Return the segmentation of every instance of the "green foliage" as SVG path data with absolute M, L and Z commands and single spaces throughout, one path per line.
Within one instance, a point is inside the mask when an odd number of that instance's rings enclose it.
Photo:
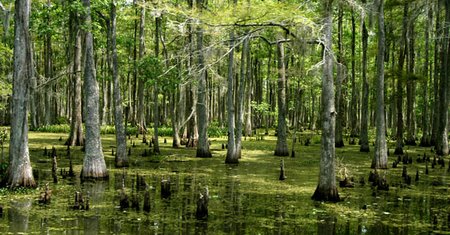
M 207 131 L 208 132 L 208 136 L 211 137 L 217 138 L 220 137 L 227 136 L 227 128 L 221 128 L 218 124 L 217 122 L 214 122 L 210 124 Z
M 53 133 L 70 133 L 70 125 L 66 124 L 60 124 L 58 125 L 46 125 L 38 128 L 34 131 L 44 132 Z
M 100 130 L 101 134 L 115 134 L 115 127 L 112 125 L 103 125 Z M 127 131 L 126 133 L 131 135 L 135 135 L 137 132 L 137 128 L 135 127 L 127 126 Z
M 144 79 L 145 83 L 149 85 L 153 84 L 158 78 L 162 73 L 162 64 L 159 58 L 157 57 L 148 55 L 141 59 L 138 64 L 138 68 L 140 72 L 140 79 Z

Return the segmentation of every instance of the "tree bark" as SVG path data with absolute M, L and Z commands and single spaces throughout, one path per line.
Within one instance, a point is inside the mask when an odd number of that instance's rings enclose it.
M 399 67 L 398 71 L 397 90 L 397 123 L 396 146 L 394 154 L 403 154 L 403 80 L 403 67 L 405 59 L 407 48 L 406 37 L 408 10 L 408 3 L 405 3 L 404 9 L 403 22 L 403 28 L 402 37 L 400 45 Z
M 377 78 L 376 85 L 377 99 L 376 122 L 376 133 L 375 154 L 372 163 L 372 168 L 379 169 L 387 169 L 387 155 L 386 132 L 385 122 L 384 99 L 384 67 L 385 45 L 384 17 L 384 0 L 377 0 L 376 3 L 378 11 L 378 43 L 377 66 Z
M 145 113 L 144 100 L 144 95 L 145 81 L 141 78 L 139 78 L 138 81 L 138 95 L 137 93 L 138 99 L 137 118 L 137 122 L 139 133 L 144 134 L 146 133 Z M 145 9 L 144 5 L 146 0 L 142 0 L 142 3 L 139 24 L 139 59 L 142 59 L 144 57 L 145 49 Z
M 312 197 L 312 200 L 338 202 L 340 199 L 336 185 L 335 164 L 335 122 L 336 114 L 334 98 L 333 64 L 332 43 L 332 17 L 333 9 L 332 4 L 333 0 L 324 0 L 324 16 L 323 35 L 324 49 L 323 47 L 324 59 L 322 81 L 322 95 L 321 99 L 322 103 L 322 139 L 321 143 L 322 147 L 321 152 L 319 179 L 318 185 Z
M 90 9 L 90 0 L 83 0 L 83 4 L 86 9 L 85 24 L 88 25 L 85 35 L 85 56 L 84 75 L 85 107 L 85 120 L 86 134 L 85 153 L 81 176 L 81 178 L 108 178 L 108 173 L 103 155 L 100 134 L 99 111 L 99 91 L 98 84 L 96 80 L 96 74 L 94 61 L 93 38 L 90 26 L 91 22 Z
M 248 78 L 246 72 L 246 58 L 249 53 L 249 39 L 247 35 L 244 40 L 242 49 L 241 58 L 241 66 L 238 85 L 237 89 L 236 98 L 237 115 L 236 119 L 235 146 L 236 155 L 241 159 L 242 139 L 243 128 L 244 116 L 245 112 L 244 111 L 244 95 L 246 88 L 246 82 Z
M 428 16 L 426 24 L 425 35 L 425 49 L 424 69 L 423 74 L 425 78 L 424 82 L 423 93 L 423 99 L 424 104 L 422 110 L 422 137 L 420 143 L 420 147 L 427 147 L 431 146 L 430 139 L 430 135 L 429 112 L 428 107 L 429 103 L 428 92 L 428 80 L 432 78 L 430 71 L 428 62 L 429 58 L 429 48 L 430 50 L 429 41 L 430 33 L 432 25 L 433 14 L 433 10 L 432 6 L 431 1 L 428 1 Z
M 435 1 L 436 5 L 436 10 L 435 8 L 436 16 L 436 24 L 435 31 L 441 33 L 437 33 L 437 38 L 435 39 L 434 52 L 434 70 L 433 93 L 434 91 L 433 100 L 433 108 L 432 123 L 432 127 L 430 143 L 433 147 L 436 145 L 437 136 L 439 125 L 439 93 L 440 67 L 439 60 L 440 56 L 439 52 L 439 48 L 441 45 L 441 41 L 443 36 L 442 31 L 440 28 L 441 22 L 440 24 L 441 19 L 440 10 L 440 1 Z
M 449 72 L 450 60 L 450 51 L 449 38 L 450 34 L 448 26 L 450 23 L 450 2 L 445 0 L 445 19 L 444 36 L 442 40 L 442 44 L 441 48 L 443 57 L 441 63 L 441 74 L 440 78 L 439 99 L 439 126 L 436 138 L 436 154 L 440 156 L 446 156 L 449 154 L 448 137 L 448 113 L 449 101 L 448 103 L 449 78 L 450 70 Z
M 407 145 L 416 146 L 415 125 L 415 111 L 414 107 L 415 101 L 415 95 L 416 85 L 413 77 L 414 75 L 415 58 L 414 53 L 414 22 L 410 22 L 407 34 L 408 50 L 408 56 L 407 89 L 407 114 L 406 123 L 407 131 L 405 143 Z
M 342 87 L 343 82 L 345 78 L 344 69 L 344 62 L 343 57 L 344 55 L 342 42 L 343 38 L 342 39 L 343 34 L 342 30 L 343 12 L 343 6 L 339 3 L 338 18 L 338 50 L 337 61 L 338 63 L 337 68 L 336 91 L 336 98 L 335 96 L 337 114 L 336 119 L 335 136 L 336 134 L 335 143 L 335 147 L 344 147 L 343 134 L 343 123 L 344 115 Z
M 67 145 L 72 146 L 80 146 L 84 144 L 83 134 L 82 117 L 82 95 L 81 88 L 82 90 L 81 74 L 82 76 L 81 69 L 82 39 L 80 25 L 80 20 L 75 11 L 74 14 L 74 27 L 75 41 L 73 53 L 73 63 L 72 88 L 73 94 L 72 105 L 72 109 L 71 124 L 70 133 L 69 137 L 67 141 Z
M 239 156 L 237 155 L 235 143 L 235 117 L 234 94 L 234 73 L 233 69 L 234 59 L 234 34 L 233 30 L 230 34 L 230 51 L 228 56 L 229 58 L 228 64 L 227 93 L 227 102 L 228 124 L 228 132 L 227 151 L 225 163 L 232 164 L 237 164 L 239 161 Z
M 352 8 L 351 23 L 352 30 L 351 43 L 351 67 L 352 65 L 351 74 L 351 88 L 352 96 L 351 94 L 350 113 L 350 137 L 356 137 L 358 136 L 357 113 L 358 106 L 357 105 L 357 99 L 358 95 L 356 89 L 356 81 L 355 83 L 356 75 L 356 58 L 355 54 L 356 44 L 356 26 L 354 14 L 354 10 Z
M 154 118 L 153 116 L 154 125 L 153 146 L 153 150 L 154 154 L 160 154 L 159 141 L 158 137 L 159 121 L 159 107 L 158 100 L 159 90 L 158 79 L 159 78 L 155 77 L 153 89 L 154 89 L 153 93 L 153 97 L 154 107 L 153 112 Z M 155 57 L 159 59 L 159 44 L 161 25 L 161 16 L 157 16 L 156 18 L 155 16 Z
M 198 100 L 196 105 L 198 125 L 198 143 L 197 148 L 196 157 L 207 158 L 212 157 L 209 147 L 208 134 L 207 136 L 208 120 L 208 110 L 206 99 L 207 90 L 206 85 L 206 68 L 204 63 L 203 42 L 203 29 L 198 25 L 197 32 L 197 56 L 199 72 L 198 85 Z M 201 11 L 203 7 L 203 0 L 197 0 L 197 8 Z
M 277 98 L 278 104 L 278 117 L 277 138 L 277 142 L 275 151 L 274 156 L 289 156 L 289 152 L 287 143 L 286 118 L 286 78 L 284 52 L 284 47 L 282 42 L 277 42 L 278 66 L 278 100 Z
M 5 179 L 8 186 L 12 188 L 21 187 L 35 187 L 36 185 L 33 175 L 32 170 L 29 153 L 28 142 L 28 119 L 27 115 L 28 109 L 28 103 L 30 88 L 30 84 L 33 74 L 31 43 L 31 38 L 29 30 L 29 21 L 31 4 L 29 0 L 15 0 L 15 21 L 14 52 L 13 51 L 14 60 L 12 107 L 10 139 L 9 156 L 9 165 Z
M 111 31 L 111 37 L 112 59 L 112 74 L 113 82 L 114 104 L 114 119 L 116 139 L 116 150 L 115 163 L 116 167 L 127 167 L 129 164 L 128 155 L 127 157 L 126 135 L 123 120 L 122 98 L 121 97 L 120 84 L 118 72 L 119 71 L 117 51 L 116 44 L 116 4 L 115 0 L 112 0 L 110 5 Z
M 368 37 L 368 32 L 366 27 L 365 20 L 362 23 L 362 85 L 362 94 L 361 117 L 361 123 L 360 146 L 360 152 L 368 152 L 370 151 L 368 135 L 368 129 L 369 95 L 369 84 L 367 76 L 367 59 Z M 362 2 L 365 3 L 365 1 Z

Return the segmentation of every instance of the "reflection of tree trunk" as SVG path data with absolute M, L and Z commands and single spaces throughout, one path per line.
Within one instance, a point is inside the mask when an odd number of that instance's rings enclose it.
M 318 217 L 317 227 L 318 226 L 317 234 L 326 235 L 335 235 L 336 233 L 336 227 L 337 219 L 335 216 L 329 215 L 325 215 L 319 214 Z
M 32 201 L 31 199 L 27 199 L 23 201 L 11 201 L 9 210 L 8 211 L 9 232 L 16 234 L 25 233 L 29 232 L 28 231 L 29 215 L 29 211 L 31 210 L 32 206 Z
M 83 217 L 84 230 L 84 234 L 87 235 L 96 235 L 100 233 L 100 216 L 85 216 L 87 217 Z

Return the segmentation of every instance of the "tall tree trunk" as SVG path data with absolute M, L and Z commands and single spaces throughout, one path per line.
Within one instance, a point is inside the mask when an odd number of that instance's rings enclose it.
M 350 136 L 352 137 L 356 137 L 360 134 L 358 134 L 357 115 L 357 110 L 358 108 L 357 103 L 357 99 L 358 95 L 356 89 L 356 81 L 355 83 L 356 75 L 356 68 L 355 70 L 356 64 L 356 58 L 355 54 L 356 42 L 356 26 L 354 14 L 354 10 L 352 8 L 351 21 L 352 32 L 351 41 L 351 67 L 352 65 L 351 74 L 351 88 L 352 96 L 351 94 L 350 113 Z
M 430 139 L 430 135 L 429 112 L 428 107 L 429 103 L 428 92 L 428 80 L 432 81 L 431 80 L 431 75 L 428 62 L 429 58 L 429 48 L 430 50 L 429 41 L 430 33 L 432 25 L 433 14 L 433 10 L 432 6 L 431 1 L 427 1 L 428 9 L 428 16 L 426 24 L 425 35 L 425 49 L 424 69 L 423 74 L 425 78 L 423 88 L 423 97 L 422 120 L 422 137 L 420 143 L 420 147 L 427 147 L 431 146 Z
M 414 52 L 414 22 L 410 22 L 407 35 L 408 49 L 408 56 L 407 89 L 407 123 L 406 121 L 407 131 L 405 143 L 407 145 L 416 146 L 415 125 L 415 111 L 414 107 L 415 101 L 415 97 L 416 83 L 413 78 L 414 74 L 415 59 Z
M 113 82 L 114 104 L 114 119 L 117 149 L 115 159 L 115 163 L 116 167 L 127 167 L 129 164 L 128 155 L 127 157 L 126 135 L 123 120 L 122 98 L 121 97 L 120 84 L 118 72 L 119 71 L 118 62 L 117 50 L 116 45 L 116 4 L 115 0 L 112 0 L 110 5 L 111 31 L 111 37 L 112 59 L 112 74 Z
M 153 97 L 154 107 L 153 112 L 154 118 L 153 116 L 154 125 L 153 146 L 153 150 L 155 154 L 160 154 L 158 134 L 159 124 L 159 107 L 158 100 L 159 90 L 158 79 L 157 77 L 153 78 L 155 79 L 153 89 L 154 89 L 153 93 Z M 161 16 L 157 16 L 156 18 L 155 16 L 155 55 L 159 60 L 159 44 L 161 25 Z
M 70 133 L 69 137 L 67 141 L 67 145 L 72 146 L 80 146 L 84 144 L 83 134 L 82 117 L 82 95 L 81 88 L 82 84 L 81 79 L 82 72 L 81 71 L 82 44 L 82 32 L 80 26 L 80 21 L 79 17 L 76 12 L 73 13 L 74 23 L 74 32 L 75 38 L 74 38 L 73 61 L 72 89 L 73 93 L 71 124 Z
M 286 79 L 285 64 L 284 49 L 283 42 L 277 42 L 278 66 L 278 93 L 277 91 L 278 97 L 278 117 L 277 138 L 277 142 L 275 151 L 274 156 L 289 156 L 288 145 L 287 146 L 286 113 Z
M 197 99 L 196 84 L 190 82 L 186 94 L 186 107 L 189 107 L 186 110 L 186 115 L 189 121 L 188 120 L 186 131 L 188 141 L 187 139 L 186 147 L 196 147 L 197 145 L 198 134 L 196 109 Z M 191 79 L 194 75 L 193 72 L 195 66 L 194 63 L 194 33 L 193 24 L 191 19 L 189 19 L 188 30 L 188 48 L 189 52 L 188 69 L 188 75 Z M 191 9 L 193 8 L 193 0 L 188 0 L 188 8 Z
M 56 96 L 54 89 L 53 91 L 54 82 L 49 82 L 46 87 L 45 98 L 45 124 L 50 125 L 55 124 L 56 111 L 54 105 L 55 96 Z M 44 47 L 44 74 L 47 79 L 51 79 L 53 75 L 52 52 L 52 39 L 51 41 L 52 36 L 50 32 L 47 32 L 45 36 Z M 49 10 L 50 6 L 50 2 L 48 1 L 47 7 L 46 11 L 48 11 L 48 15 L 46 17 L 46 24 L 50 26 L 50 14 Z
M 252 62 L 250 54 L 250 47 L 248 44 L 246 51 L 245 50 L 246 57 L 247 71 L 246 79 L 245 84 L 246 82 L 246 88 L 244 105 L 245 113 L 244 128 L 244 132 L 245 136 L 251 136 L 252 134 L 252 111 L 251 107 L 252 89 L 252 82 L 253 72 L 252 74 L 253 69 Z
M 176 102 L 174 110 L 174 116 L 176 120 L 174 123 L 174 127 L 173 148 L 177 148 L 181 147 L 181 142 L 180 133 L 182 136 L 184 128 L 185 123 L 186 101 L 185 102 L 186 94 L 186 84 L 179 84 L 178 87 L 178 92 L 175 94 L 179 95 L 174 97 L 177 99 L 173 101 Z M 181 63 L 177 62 L 179 70 L 177 71 L 182 71 L 181 68 Z M 178 76 L 181 82 L 181 73 L 179 73 Z
M 385 45 L 384 17 L 384 0 L 378 0 L 376 1 L 378 16 L 378 43 L 377 66 L 377 78 L 376 85 L 377 99 L 376 122 L 376 137 L 375 152 L 374 157 L 372 163 L 372 168 L 379 169 L 387 169 L 387 155 L 386 132 L 385 122 L 384 99 L 384 67 Z
M 235 164 L 239 162 L 239 157 L 237 154 L 235 142 L 235 117 L 234 94 L 234 73 L 233 69 L 234 61 L 234 33 L 233 30 L 230 34 L 230 51 L 228 56 L 229 58 L 228 64 L 227 93 L 227 102 L 228 124 L 228 132 L 227 151 L 225 163 Z
M 198 99 L 196 107 L 197 112 L 198 128 L 198 136 L 199 134 L 197 149 L 196 157 L 207 158 L 212 157 L 209 147 L 208 134 L 207 136 L 208 120 L 208 114 L 206 96 L 207 92 L 206 83 L 206 68 L 204 63 L 203 42 L 203 29 L 198 25 L 197 32 L 197 55 L 199 72 L 198 87 Z M 201 11 L 203 7 L 203 0 L 198 0 L 197 3 L 198 10 Z
M 449 154 L 448 137 L 448 114 L 449 100 L 448 96 L 450 71 L 449 72 L 450 60 L 450 51 L 449 38 L 450 34 L 448 25 L 450 25 L 450 1 L 445 1 L 445 24 L 443 35 L 442 44 L 441 48 L 443 57 L 441 63 L 441 74 L 440 78 L 439 99 L 439 126 L 436 138 L 436 154 L 442 156 L 446 156 Z
M 323 35 L 324 48 L 323 49 L 324 57 L 322 84 L 322 95 L 321 99 L 322 105 L 322 137 L 321 144 L 322 146 L 321 153 L 319 179 L 318 185 L 312 197 L 312 200 L 336 202 L 340 200 L 336 185 L 335 164 L 335 122 L 336 114 L 334 98 L 333 64 L 332 43 L 332 19 L 333 9 L 332 4 L 333 0 L 324 0 L 324 12 Z
M 394 154 L 403 154 L 403 80 L 403 67 L 406 55 L 407 47 L 406 39 L 407 31 L 408 4 L 409 3 L 405 3 L 404 9 L 403 22 L 403 28 L 402 37 L 400 45 L 399 67 L 398 71 L 397 90 L 397 123 L 396 146 Z
M 28 109 L 28 94 L 30 90 L 30 84 L 33 74 L 31 43 L 31 38 L 29 30 L 29 21 L 31 4 L 29 0 L 15 0 L 15 16 L 14 57 L 13 88 L 12 99 L 11 131 L 10 132 L 9 167 L 5 179 L 7 185 L 12 188 L 21 187 L 35 187 L 36 185 L 33 175 L 32 170 L 29 153 L 28 142 L 28 119 L 27 115 Z
M 437 136 L 439 125 L 439 107 L 440 109 L 439 100 L 439 91 L 440 69 L 439 59 L 440 57 L 439 48 L 441 45 L 441 41 L 443 36 L 440 24 L 441 19 L 440 10 L 440 1 L 435 1 L 436 5 L 436 8 L 434 12 L 436 12 L 436 26 L 435 28 L 437 36 L 437 39 L 435 39 L 434 52 L 434 70 L 433 93 L 434 91 L 433 100 L 433 106 L 432 125 L 432 129 L 430 143 L 433 147 L 436 145 Z
M 87 27 L 85 34 L 85 57 L 84 73 L 85 109 L 85 124 L 86 132 L 85 155 L 82 169 L 81 178 L 108 178 L 108 173 L 103 155 L 100 134 L 99 111 L 99 91 L 98 84 L 96 80 L 96 74 L 94 61 L 93 36 L 90 27 Z M 91 19 L 90 0 L 83 0 L 83 4 L 86 9 L 85 24 L 89 26 L 91 23 Z
M 244 95 L 246 88 L 246 82 L 249 78 L 247 77 L 246 70 L 246 58 L 249 53 L 249 39 L 247 35 L 244 40 L 242 49 L 241 58 L 241 66 L 238 85 L 237 90 L 235 101 L 237 110 L 236 119 L 235 147 L 236 155 L 241 159 L 242 139 L 243 128 L 244 116 L 245 112 L 244 111 Z
M 369 108 L 369 84 L 367 76 L 367 59 L 368 37 L 368 32 L 366 27 L 365 20 L 362 23 L 362 85 L 362 92 L 361 123 L 360 146 L 360 152 L 368 152 L 370 151 L 368 135 L 368 120 L 369 114 L 368 116 Z M 365 3 L 365 0 L 362 2 Z
M 342 84 L 345 78 L 344 69 L 344 64 L 343 55 L 344 57 L 342 37 L 343 35 L 342 29 L 343 13 L 343 8 L 342 4 L 339 4 L 338 17 L 338 53 L 337 57 L 338 63 L 337 68 L 336 91 L 336 98 L 335 96 L 337 115 L 336 114 L 335 145 L 337 147 L 344 147 L 343 134 L 344 109 L 342 89 Z
M 144 107 L 144 94 L 145 82 L 142 78 L 138 78 L 138 99 L 137 118 L 137 122 L 139 133 L 144 134 L 146 133 L 145 112 Z M 142 2 L 139 25 L 139 59 L 142 59 L 144 57 L 145 49 L 145 9 L 144 4 L 145 6 L 145 0 L 142 0 Z

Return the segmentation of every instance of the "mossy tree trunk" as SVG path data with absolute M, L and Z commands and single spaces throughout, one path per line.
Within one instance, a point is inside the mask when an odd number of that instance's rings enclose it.
M 138 98 L 137 115 L 137 120 L 138 130 L 140 134 L 145 134 L 147 129 L 146 128 L 145 117 L 144 96 L 145 80 L 140 77 L 137 82 L 138 82 L 138 90 L 137 94 Z M 144 57 L 145 49 L 145 9 L 144 4 L 145 6 L 145 0 L 140 1 L 142 5 L 140 8 L 139 32 L 139 59 L 142 59 Z
M 355 54 L 356 48 L 356 25 L 355 20 L 354 11 L 352 8 L 351 21 L 352 32 L 351 41 L 351 67 L 352 65 L 351 72 L 351 94 L 350 111 L 349 115 L 350 127 L 350 136 L 352 137 L 356 137 L 359 135 L 358 132 L 358 125 L 357 114 L 358 110 L 357 99 L 358 96 L 356 88 L 356 80 L 355 82 L 356 76 L 356 58 Z
M 343 134 L 343 129 L 344 115 L 345 109 L 344 111 L 343 91 L 342 93 L 344 79 L 345 79 L 344 65 L 344 61 L 343 42 L 342 43 L 343 37 L 342 23 L 343 19 L 343 8 L 342 4 L 339 4 L 338 17 L 338 50 L 337 61 L 338 63 L 337 68 L 336 91 L 336 96 L 335 98 L 337 114 L 336 119 L 336 124 L 335 135 L 336 133 L 335 146 L 338 147 L 344 147 Z
M 15 23 L 14 50 L 13 54 L 14 58 L 13 86 L 12 97 L 12 105 L 11 124 L 10 137 L 9 160 L 9 165 L 5 179 L 7 185 L 12 188 L 21 187 L 35 187 L 36 185 L 33 175 L 32 170 L 29 153 L 28 142 L 28 107 L 30 87 L 30 83 L 33 73 L 31 42 L 31 38 L 29 30 L 29 21 L 31 4 L 29 0 L 15 0 Z
M 96 78 L 96 74 L 94 58 L 93 41 L 93 37 L 90 26 L 91 24 L 91 19 L 90 0 L 83 0 L 83 4 L 86 9 L 85 14 L 85 24 L 88 26 L 85 33 L 85 54 L 84 77 L 85 107 L 85 122 L 86 134 L 85 153 L 81 176 L 83 178 L 108 178 L 108 173 L 103 155 L 100 134 L 99 109 L 99 87 Z
M 278 93 L 277 98 L 278 104 L 278 115 L 277 138 L 277 142 L 275 152 L 275 156 L 289 156 L 289 152 L 287 142 L 287 136 L 286 115 L 287 111 L 286 106 L 286 77 L 285 64 L 284 49 L 283 42 L 279 41 L 277 42 L 278 72 Z
M 153 148 L 153 152 L 156 154 L 160 154 L 158 131 L 159 127 L 159 106 L 158 102 L 159 88 L 158 79 L 157 77 L 153 78 L 155 79 L 153 87 L 153 100 L 154 104 L 153 111 L 154 130 L 153 141 L 154 139 Z M 161 28 L 161 24 L 162 16 L 156 16 L 155 19 L 155 55 L 159 60 L 159 43 Z
M 384 66 L 385 46 L 384 11 L 384 0 L 377 0 L 376 2 L 378 17 L 378 43 L 377 66 L 376 94 L 377 99 L 376 122 L 376 137 L 375 152 L 374 157 L 372 163 L 372 168 L 381 169 L 387 169 L 387 154 L 386 133 L 384 103 Z
M 368 37 L 368 33 L 366 25 L 363 19 L 362 26 L 362 97 L 361 118 L 361 122 L 360 145 L 360 152 L 368 152 L 370 151 L 368 135 L 368 129 L 369 95 L 369 84 L 367 76 L 367 59 Z M 365 3 L 365 0 L 362 2 Z
M 440 78 L 439 99 L 439 126 L 436 138 L 436 154 L 442 156 L 446 156 L 449 154 L 448 137 L 448 113 L 449 101 L 448 103 L 449 78 L 450 70 L 449 72 L 450 60 L 450 51 L 449 38 L 450 34 L 448 25 L 450 25 L 450 1 L 445 1 L 445 27 L 443 28 L 444 32 L 443 31 L 444 36 L 442 40 L 442 44 L 441 48 L 443 57 L 441 63 L 441 74 Z
M 233 69 L 234 59 L 234 48 L 235 44 L 234 43 L 235 39 L 233 30 L 230 34 L 230 51 L 228 56 L 229 58 L 228 65 L 227 94 L 228 128 L 227 154 L 226 155 L 225 163 L 234 164 L 239 163 L 239 156 L 237 155 L 235 141 L 235 116 L 234 93 L 234 73 Z
M 407 20 L 408 14 L 408 3 L 405 3 L 404 9 L 403 22 L 402 37 L 400 45 L 400 52 L 398 68 L 397 92 L 397 121 L 396 146 L 394 154 L 403 154 L 403 68 L 406 55 L 407 47 L 406 39 L 408 19 Z
M 198 125 L 198 143 L 197 148 L 196 157 L 207 158 L 212 157 L 209 147 L 208 134 L 207 135 L 208 121 L 208 110 L 206 96 L 207 92 L 206 81 L 206 70 L 204 58 L 203 45 L 203 30 L 199 25 L 197 28 L 197 59 L 199 71 L 198 86 L 198 100 L 196 105 Z M 201 11 L 204 6 L 203 0 L 197 0 L 197 8 Z
M 414 108 L 415 104 L 416 83 L 414 80 L 415 55 L 414 52 L 414 23 L 411 19 L 409 25 L 407 32 L 408 53 L 407 84 L 407 101 L 406 124 L 407 130 L 405 144 L 407 145 L 416 146 L 415 125 L 415 113 L 416 113 Z
M 435 146 L 436 142 L 438 129 L 439 125 L 439 84 L 440 76 L 439 78 L 440 70 L 440 66 L 439 62 L 440 54 L 439 49 L 441 45 L 440 43 L 442 39 L 442 30 L 440 30 L 441 24 L 440 4 L 438 0 L 434 3 L 436 4 L 435 10 L 436 14 L 435 20 L 436 24 L 435 31 L 440 32 L 435 40 L 434 49 L 434 71 L 433 92 L 434 92 L 433 96 L 433 100 L 432 127 L 430 141 L 431 146 Z
M 423 99 L 424 104 L 422 108 L 422 135 L 420 143 L 420 147 L 427 147 L 431 146 L 430 139 L 430 127 L 429 120 L 432 120 L 429 116 L 429 111 L 428 107 L 429 103 L 428 92 L 428 81 L 432 77 L 429 69 L 429 65 L 428 60 L 430 59 L 429 54 L 430 45 L 429 44 L 429 40 L 432 22 L 433 16 L 433 10 L 432 5 L 430 1 L 428 1 L 427 18 L 425 34 L 425 49 L 424 69 L 423 74 L 425 78 L 423 86 Z
M 336 185 L 335 164 L 335 125 L 336 113 L 334 99 L 333 63 L 332 44 L 332 18 L 333 8 L 332 6 L 333 0 L 324 0 L 324 16 L 323 35 L 324 49 L 323 47 L 324 58 L 322 82 L 322 95 L 321 99 L 322 103 L 322 139 L 321 143 L 322 147 L 321 152 L 319 179 L 318 185 L 312 197 L 312 200 L 336 202 L 340 200 Z
M 73 28 L 74 39 L 73 58 L 72 92 L 73 92 L 72 102 L 70 134 L 67 141 L 67 145 L 72 146 L 80 146 L 84 144 L 83 132 L 82 117 L 82 83 L 81 79 L 82 73 L 81 68 L 82 46 L 82 33 L 80 25 L 81 25 L 79 14 L 78 12 L 74 11 L 71 13 Z
M 112 60 L 112 74 L 113 82 L 114 104 L 114 119 L 116 139 L 116 150 L 115 163 L 116 167 L 128 167 L 129 163 L 126 146 L 126 136 L 123 119 L 122 99 L 121 97 L 119 76 L 118 71 L 119 71 L 118 58 L 116 44 L 116 4 L 115 0 L 111 0 L 110 8 L 111 30 L 111 38 Z

